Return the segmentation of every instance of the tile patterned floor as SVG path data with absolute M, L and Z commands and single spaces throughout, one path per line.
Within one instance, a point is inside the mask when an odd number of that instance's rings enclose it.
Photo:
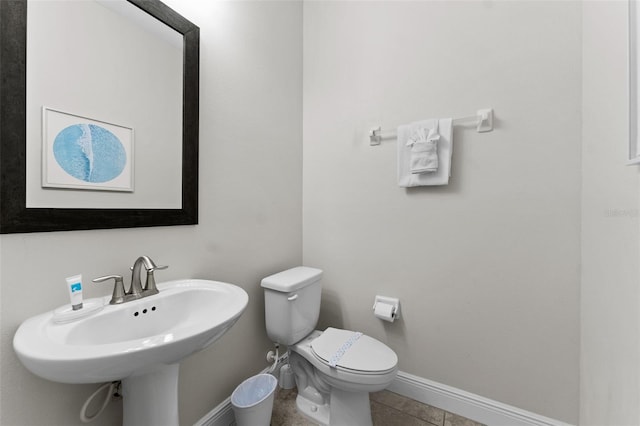
M 457 415 L 413 400 L 388 391 L 382 391 L 370 395 L 373 422 L 374 426 L 485 426 Z M 286 390 L 278 388 L 272 414 L 271 426 L 310 426 L 315 425 L 297 412 L 295 402 L 297 394 L 296 389 Z

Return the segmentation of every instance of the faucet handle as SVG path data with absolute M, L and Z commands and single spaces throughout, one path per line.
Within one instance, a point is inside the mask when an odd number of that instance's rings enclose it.
M 148 269 L 148 271 L 152 272 L 158 270 L 163 270 L 168 268 L 170 266 L 166 265 L 161 265 L 163 266 L 155 266 L 151 268 Z
M 123 277 L 119 275 L 108 275 L 93 279 L 92 282 L 99 283 L 114 279 L 114 287 L 112 296 L 110 304 L 119 304 L 124 302 L 125 294 L 124 284 L 123 281 Z

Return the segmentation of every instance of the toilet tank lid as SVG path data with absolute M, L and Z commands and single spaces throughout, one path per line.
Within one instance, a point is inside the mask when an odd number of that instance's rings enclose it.
M 291 292 L 307 286 L 319 280 L 322 275 L 322 270 L 315 268 L 300 266 L 280 272 L 265 278 L 261 281 L 261 287 L 283 292 Z

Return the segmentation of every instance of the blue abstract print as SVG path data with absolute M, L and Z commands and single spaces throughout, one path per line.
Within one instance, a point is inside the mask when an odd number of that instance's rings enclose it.
M 75 124 L 64 129 L 56 135 L 53 145 L 53 153 L 56 161 L 65 172 L 74 177 L 85 182 L 98 183 L 108 182 L 119 176 L 123 171 L 127 163 L 127 154 L 121 141 L 110 131 L 100 126 L 92 124 Z

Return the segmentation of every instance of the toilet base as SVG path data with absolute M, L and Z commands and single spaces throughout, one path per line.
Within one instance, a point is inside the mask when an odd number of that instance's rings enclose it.
M 296 400 L 296 405 L 300 413 L 306 418 L 323 426 L 372 426 L 372 421 L 370 408 L 369 393 L 365 392 L 350 392 L 341 390 L 333 387 L 331 391 L 329 404 L 320 405 L 315 402 L 310 400 L 299 394 Z
M 306 398 L 299 393 L 296 399 L 296 405 L 299 413 L 309 420 L 322 426 L 328 426 L 330 417 L 329 404 L 320 405 Z
M 369 396 L 369 392 L 349 392 L 336 388 L 332 388 L 331 394 L 330 415 L 330 425 L 335 426 L 372 426 L 372 422 Z

